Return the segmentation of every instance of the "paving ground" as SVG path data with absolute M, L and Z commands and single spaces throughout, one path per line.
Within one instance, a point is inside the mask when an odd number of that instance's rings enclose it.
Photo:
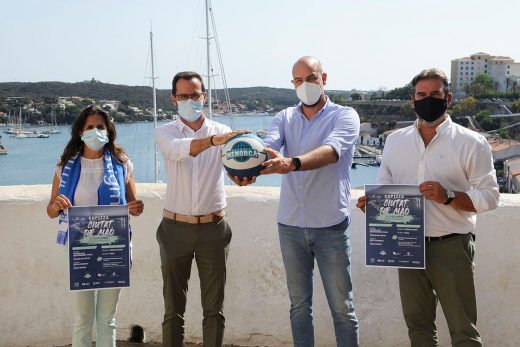
M 117 341 L 116 345 L 118 346 L 116 347 L 162 347 L 162 344 L 157 342 L 136 343 L 132 343 L 124 341 Z M 185 343 L 185 347 L 199 347 L 203 344 L 199 344 Z M 235 345 L 225 345 L 225 347 L 239 347 L 241 346 Z M 69 345 L 61 346 L 53 346 L 56 347 L 71 347 L 70 343 Z M 93 347 L 97 346 L 95 345 L 97 344 L 93 343 Z
M 154 342 L 148 343 L 131 343 L 123 341 L 117 341 L 117 347 L 162 347 L 161 343 Z M 185 347 L 199 347 L 204 345 L 200 344 L 185 343 Z M 225 347 L 239 347 L 241 346 L 235 345 L 225 345 Z

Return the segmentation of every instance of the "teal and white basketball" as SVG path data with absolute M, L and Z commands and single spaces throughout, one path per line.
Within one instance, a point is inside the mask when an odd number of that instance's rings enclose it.
M 238 176 L 241 180 L 245 177 L 251 178 L 251 177 L 260 175 L 260 172 L 264 167 L 260 165 L 269 158 L 264 150 L 264 143 L 259 137 L 253 134 L 241 134 L 230 139 L 225 143 L 222 149 L 222 162 L 227 172 L 232 176 Z

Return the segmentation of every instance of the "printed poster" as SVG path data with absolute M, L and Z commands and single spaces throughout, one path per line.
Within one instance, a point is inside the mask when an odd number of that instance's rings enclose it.
M 416 185 L 365 185 L 365 195 L 367 196 L 366 215 L 366 265 L 380 267 L 414 268 L 425 269 L 424 198 Z
M 71 291 L 126 287 L 130 287 L 130 241 L 128 207 L 124 205 L 112 205 L 110 206 L 98 206 L 76 207 L 69 208 L 68 214 L 69 236 L 69 273 Z

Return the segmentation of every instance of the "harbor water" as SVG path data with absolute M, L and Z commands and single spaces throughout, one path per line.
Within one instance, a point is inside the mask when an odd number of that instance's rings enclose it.
M 7 127 L 0 127 L 1 142 L 8 150 L 8 155 L 0 155 L 0 185 L 16 185 L 51 184 L 56 163 L 70 137 L 70 126 L 60 126 L 52 128 L 62 132 L 58 134 L 52 134 L 47 138 L 30 138 L 16 139 L 2 132 Z M 154 182 L 154 122 L 117 123 L 117 137 L 116 142 L 125 149 L 134 164 L 134 175 L 137 182 Z M 271 120 L 272 116 L 233 116 L 234 129 L 247 129 L 253 131 L 267 127 Z M 352 171 L 352 188 L 359 187 L 368 184 L 375 183 L 378 167 L 357 165 Z M 263 186 L 280 186 L 281 178 L 279 174 L 258 177 L 256 185 Z M 159 153 L 159 178 L 162 182 L 166 182 L 166 178 L 162 158 Z M 230 125 L 229 117 L 214 117 L 213 120 Z M 227 178 L 226 184 L 233 184 Z

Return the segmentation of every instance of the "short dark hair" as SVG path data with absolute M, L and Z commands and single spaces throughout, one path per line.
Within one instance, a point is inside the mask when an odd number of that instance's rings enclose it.
M 411 83 L 414 88 L 414 94 L 415 92 L 415 88 L 417 84 L 420 80 L 424 80 L 435 79 L 442 81 L 443 85 L 443 89 L 446 96 L 450 91 L 448 81 L 446 74 L 441 70 L 437 68 L 429 68 L 431 69 L 427 69 L 423 70 L 413 78 Z
M 177 90 L 176 87 L 176 83 L 177 83 L 179 79 L 190 80 L 193 78 L 197 78 L 201 83 L 202 88 L 202 92 L 205 92 L 205 88 L 204 83 L 201 76 L 197 73 L 192 71 L 184 71 L 176 74 L 173 79 L 172 84 L 172 95 L 176 95 Z

